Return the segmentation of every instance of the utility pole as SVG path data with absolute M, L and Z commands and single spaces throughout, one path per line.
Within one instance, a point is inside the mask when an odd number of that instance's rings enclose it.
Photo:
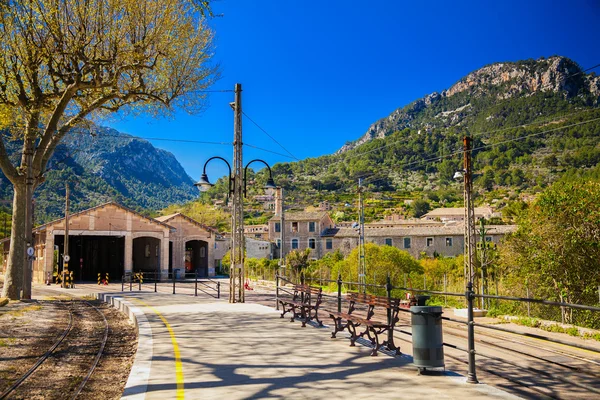
M 69 201 L 70 191 L 69 184 L 70 183 L 66 182 L 65 216 L 65 229 L 64 240 L 63 263 L 62 278 L 61 283 L 61 287 L 64 288 L 68 287 L 66 284 L 66 278 L 69 273 L 68 262 L 69 264 Z
M 276 212 L 280 213 L 280 243 L 281 241 L 280 248 L 280 265 L 285 268 L 286 264 L 285 258 L 286 254 L 285 249 L 285 227 L 284 204 L 284 190 L 282 186 L 277 189 L 277 196 L 279 200 L 278 209 L 277 207 Z
M 467 300 L 468 312 L 468 366 L 467 383 L 478 383 L 476 374 L 475 357 L 474 332 L 473 309 L 473 303 L 474 297 L 473 286 L 474 268 L 473 270 L 476 243 L 475 241 L 474 211 L 472 201 L 472 140 L 469 136 L 465 136 L 463 140 L 464 150 L 464 193 L 465 215 L 464 221 L 465 231 L 465 262 L 464 269 L 465 273 L 466 289 L 465 296 Z
M 234 112 L 234 138 L 233 177 L 233 186 L 232 239 L 232 249 L 230 273 L 230 303 L 241 302 L 245 302 L 244 283 L 244 247 L 243 220 L 243 171 L 242 148 L 242 114 L 241 95 L 242 89 L 241 84 L 235 84 L 235 101 L 232 105 Z
M 358 269 L 358 282 L 363 288 L 363 293 L 366 293 L 366 269 L 365 248 L 364 225 L 364 207 L 362 194 L 363 192 L 362 180 L 363 179 L 359 178 L 358 183 L 359 205 L 359 252 Z

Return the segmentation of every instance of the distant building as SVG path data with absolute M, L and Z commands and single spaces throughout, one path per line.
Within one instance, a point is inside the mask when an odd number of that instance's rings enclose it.
M 421 217 L 421 219 L 428 220 L 438 220 L 443 222 L 454 221 L 464 221 L 464 217 L 465 209 L 461 207 L 457 208 L 437 208 L 429 212 Z M 501 216 L 499 213 L 495 213 L 491 207 L 474 207 L 475 220 L 480 218 L 491 219 L 489 218 Z
M 285 228 L 285 252 L 288 253 L 293 250 L 302 251 L 307 248 L 311 248 L 311 253 L 310 258 L 318 259 L 324 254 L 324 250 L 321 245 L 321 236 L 326 230 L 334 227 L 335 225 L 327 212 L 285 212 L 285 227 L 281 226 L 280 216 L 274 216 L 269 221 L 269 239 L 276 244 L 278 249 L 281 249 L 281 231 Z
M 325 201 L 320 202 L 318 208 L 319 211 L 330 211 L 332 208 L 329 202 L 330 201 L 325 200 Z
M 244 235 L 246 238 L 250 238 L 268 240 L 269 238 L 269 229 L 268 224 L 261 224 L 257 225 L 244 225 Z
M 267 240 L 248 238 L 247 236 L 245 240 L 246 254 L 246 258 L 267 259 L 273 259 L 273 250 L 274 244 Z
M 422 253 L 432 256 L 436 254 L 444 256 L 456 256 L 464 252 L 464 227 L 461 223 L 456 225 L 410 227 L 398 227 L 373 229 L 365 230 L 365 241 L 376 244 L 393 246 L 406 251 L 416 258 Z M 327 230 L 322 236 L 322 246 L 324 250 L 323 254 L 339 250 L 346 255 L 358 245 L 359 238 L 357 229 L 347 228 L 333 228 Z M 486 241 L 498 244 L 505 235 L 516 230 L 516 225 L 498 225 L 496 226 L 487 226 Z

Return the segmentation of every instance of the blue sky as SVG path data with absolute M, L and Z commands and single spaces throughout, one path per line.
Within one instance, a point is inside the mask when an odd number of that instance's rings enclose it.
M 215 61 L 221 65 L 222 77 L 211 89 L 232 89 L 237 81 L 243 85 L 243 111 L 299 159 L 333 153 L 347 141 L 358 139 L 373 122 L 410 102 L 431 92 L 444 90 L 468 73 L 490 63 L 562 55 L 572 58 L 584 68 L 600 63 L 600 45 L 598 39 L 598 24 L 600 20 L 600 0 L 549 1 L 393 1 L 324 0 L 316 2 L 284 0 L 220 0 L 213 3 L 213 12 L 224 15 L 210 22 L 215 31 Z M 233 114 L 228 104 L 233 100 L 233 93 L 215 93 L 210 95 L 209 106 L 202 115 L 192 116 L 178 112 L 170 120 L 127 116 L 108 125 L 135 136 L 233 142 Z M 232 146 L 189 144 L 154 141 L 154 145 L 172 152 L 194 180 L 198 180 L 205 160 L 216 155 L 232 160 Z M 284 154 L 288 154 L 249 121 L 243 120 L 243 142 Z M 244 161 L 261 158 L 272 164 L 290 160 L 289 158 L 244 147 Z M 208 169 L 212 181 L 225 173 L 225 168 L 216 161 Z

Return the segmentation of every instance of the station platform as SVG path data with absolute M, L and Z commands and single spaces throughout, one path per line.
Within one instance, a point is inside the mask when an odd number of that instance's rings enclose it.
M 429 375 L 419 375 L 409 355 L 391 356 L 381 352 L 376 358 L 370 356 L 371 349 L 358 343 L 356 347 L 350 347 L 347 339 L 340 333 L 337 339 L 330 339 L 331 329 L 308 326 L 302 329 L 300 322 L 290 323 L 289 318 L 281 319 L 280 313 L 273 308 L 253 303 L 229 304 L 226 299 L 148 292 L 111 292 L 104 287 L 100 292 L 91 285 L 77 289 L 61 289 L 57 287 L 38 287 L 42 290 L 78 296 L 95 295 L 125 312 L 138 327 L 139 339 L 136 358 L 122 398 L 127 399 L 251 399 L 269 398 L 292 399 L 424 399 L 513 399 L 518 397 L 484 384 L 466 384 L 466 377 L 449 370 Z

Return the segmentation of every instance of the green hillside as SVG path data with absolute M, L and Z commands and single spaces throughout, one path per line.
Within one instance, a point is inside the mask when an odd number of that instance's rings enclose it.
M 343 220 L 356 219 L 356 186 L 360 177 L 368 191 L 366 215 L 367 220 L 378 219 L 391 210 L 408 215 L 421 214 L 423 209 L 415 210 L 415 205 L 405 205 L 405 200 L 420 200 L 427 207 L 462 205 L 462 186 L 451 179 L 455 171 L 462 168 L 462 138 L 466 133 L 474 138 L 474 172 L 479 175 L 475 182 L 477 203 L 492 203 L 500 207 L 520 198 L 527 199 L 561 177 L 597 173 L 600 160 L 600 111 L 598 104 L 600 93 L 600 78 L 593 74 L 587 74 L 574 62 L 561 56 L 546 59 L 494 64 L 475 71 L 445 91 L 429 95 L 395 111 L 389 116 L 373 124 L 361 139 L 348 143 L 335 154 L 294 162 L 277 164 L 272 168 L 275 181 L 286 189 L 286 202 L 291 208 L 315 205 L 322 200 L 328 200 L 334 204 L 334 217 Z M 223 196 L 222 189 L 209 194 L 213 198 Z

